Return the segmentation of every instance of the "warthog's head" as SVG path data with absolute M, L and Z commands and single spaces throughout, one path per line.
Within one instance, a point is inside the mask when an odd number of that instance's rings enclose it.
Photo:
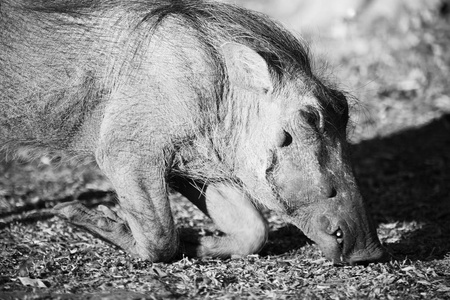
M 346 129 L 349 116 L 349 112 L 347 100 L 343 93 L 322 83 L 308 70 L 296 73 L 283 69 L 274 70 L 269 61 L 248 47 L 236 44 L 223 45 L 230 83 L 230 95 L 240 102 L 236 107 L 241 106 L 245 116 L 231 126 L 243 126 L 238 130 L 239 138 L 236 154 L 238 176 L 251 195 L 270 208 L 277 210 L 290 222 L 296 225 L 310 238 L 317 243 L 327 258 L 336 263 L 357 263 L 379 261 L 385 257 L 374 227 L 371 222 L 355 180 L 347 153 Z

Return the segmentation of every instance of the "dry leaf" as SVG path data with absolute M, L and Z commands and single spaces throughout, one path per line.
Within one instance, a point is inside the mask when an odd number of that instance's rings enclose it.
M 34 279 L 27 277 L 18 277 L 18 278 L 23 285 L 26 286 L 30 286 L 42 288 L 47 288 L 47 285 L 40 279 Z

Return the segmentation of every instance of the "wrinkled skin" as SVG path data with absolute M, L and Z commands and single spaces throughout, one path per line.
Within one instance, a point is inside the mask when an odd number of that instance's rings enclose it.
M 357 187 L 346 153 L 347 100 L 341 92 L 322 83 L 312 72 L 304 46 L 288 32 L 265 17 L 232 6 L 196 1 L 82 1 L 3 1 L 0 6 L 0 148 L 8 153 L 35 155 L 43 153 L 93 156 L 114 187 L 120 206 L 118 212 L 101 205 L 97 210 L 90 210 L 77 201 L 55 206 L 55 212 L 134 255 L 153 261 L 169 261 L 177 255 L 225 257 L 257 253 L 267 240 L 269 226 L 257 208 L 263 206 L 275 211 L 298 227 L 320 247 L 326 257 L 336 263 L 351 263 L 378 261 L 385 257 Z M 180 192 L 212 219 L 223 235 L 200 237 L 180 236 L 175 227 L 168 199 L 168 186 Z

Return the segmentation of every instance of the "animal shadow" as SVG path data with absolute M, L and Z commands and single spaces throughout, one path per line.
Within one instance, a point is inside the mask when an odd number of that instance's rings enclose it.
M 362 193 L 376 222 L 380 223 L 381 236 L 386 247 L 393 255 L 399 259 L 423 260 L 442 259 L 450 250 L 450 115 L 445 115 L 422 127 L 409 129 L 386 137 L 364 141 L 352 146 L 355 174 L 358 179 Z

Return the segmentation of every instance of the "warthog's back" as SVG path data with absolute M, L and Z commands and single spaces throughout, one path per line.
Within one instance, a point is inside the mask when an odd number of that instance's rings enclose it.
M 0 12 L 0 140 L 3 145 L 10 144 L 51 146 L 58 148 L 66 148 L 86 120 L 102 101 L 105 95 L 102 72 L 104 72 L 111 61 L 114 48 L 112 42 L 115 33 L 104 29 L 105 25 L 87 15 L 82 14 L 85 7 L 73 7 L 64 11 L 58 11 L 57 7 L 50 7 L 58 2 L 51 1 L 1 1 Z
M 251 46 L 264 55 L 275 73 L 281 74 L 280 68 L 309 72 L 309 63 L 305 49 L 286 32 L 266 19 L 236 7 L 218 4 L 205 3 L 201 6 L 169 1 L 56 1 L 7 1 L 0 1 L 0 140 L 3 147 L 18 145 L 50 146 L 61 149 L 70 148 L 85 124 L 89 124 L 90 129 L 97 128 L 103 113 L 104 104 L 114 91 L 127 85 L 127 81 L 144 81 L 161 91 L 169 89 L 180 94 L 178 101 L 186 102 L 189 95 L 200 103 L 184 105 L 190 116 L 181 112 L 178 104 L 170 105 L 171 95 L 164 97 L 164 111 L 155 112 L 154 124 L 164 126 L 157 117 L 163 113 L 166 117 L 174 113 L 190 126 L 192 121 L 206 118 L 207 122 L 215 122 L 220 106 L 222 86 L 226 80 L 218 49 L 223 43 L 233 41 Z M 89 147 L 89 141 L 79 141 L 84 145 L 77 145 L 78 149 Z M 202 124 L 208 128 L 212 124 Z

